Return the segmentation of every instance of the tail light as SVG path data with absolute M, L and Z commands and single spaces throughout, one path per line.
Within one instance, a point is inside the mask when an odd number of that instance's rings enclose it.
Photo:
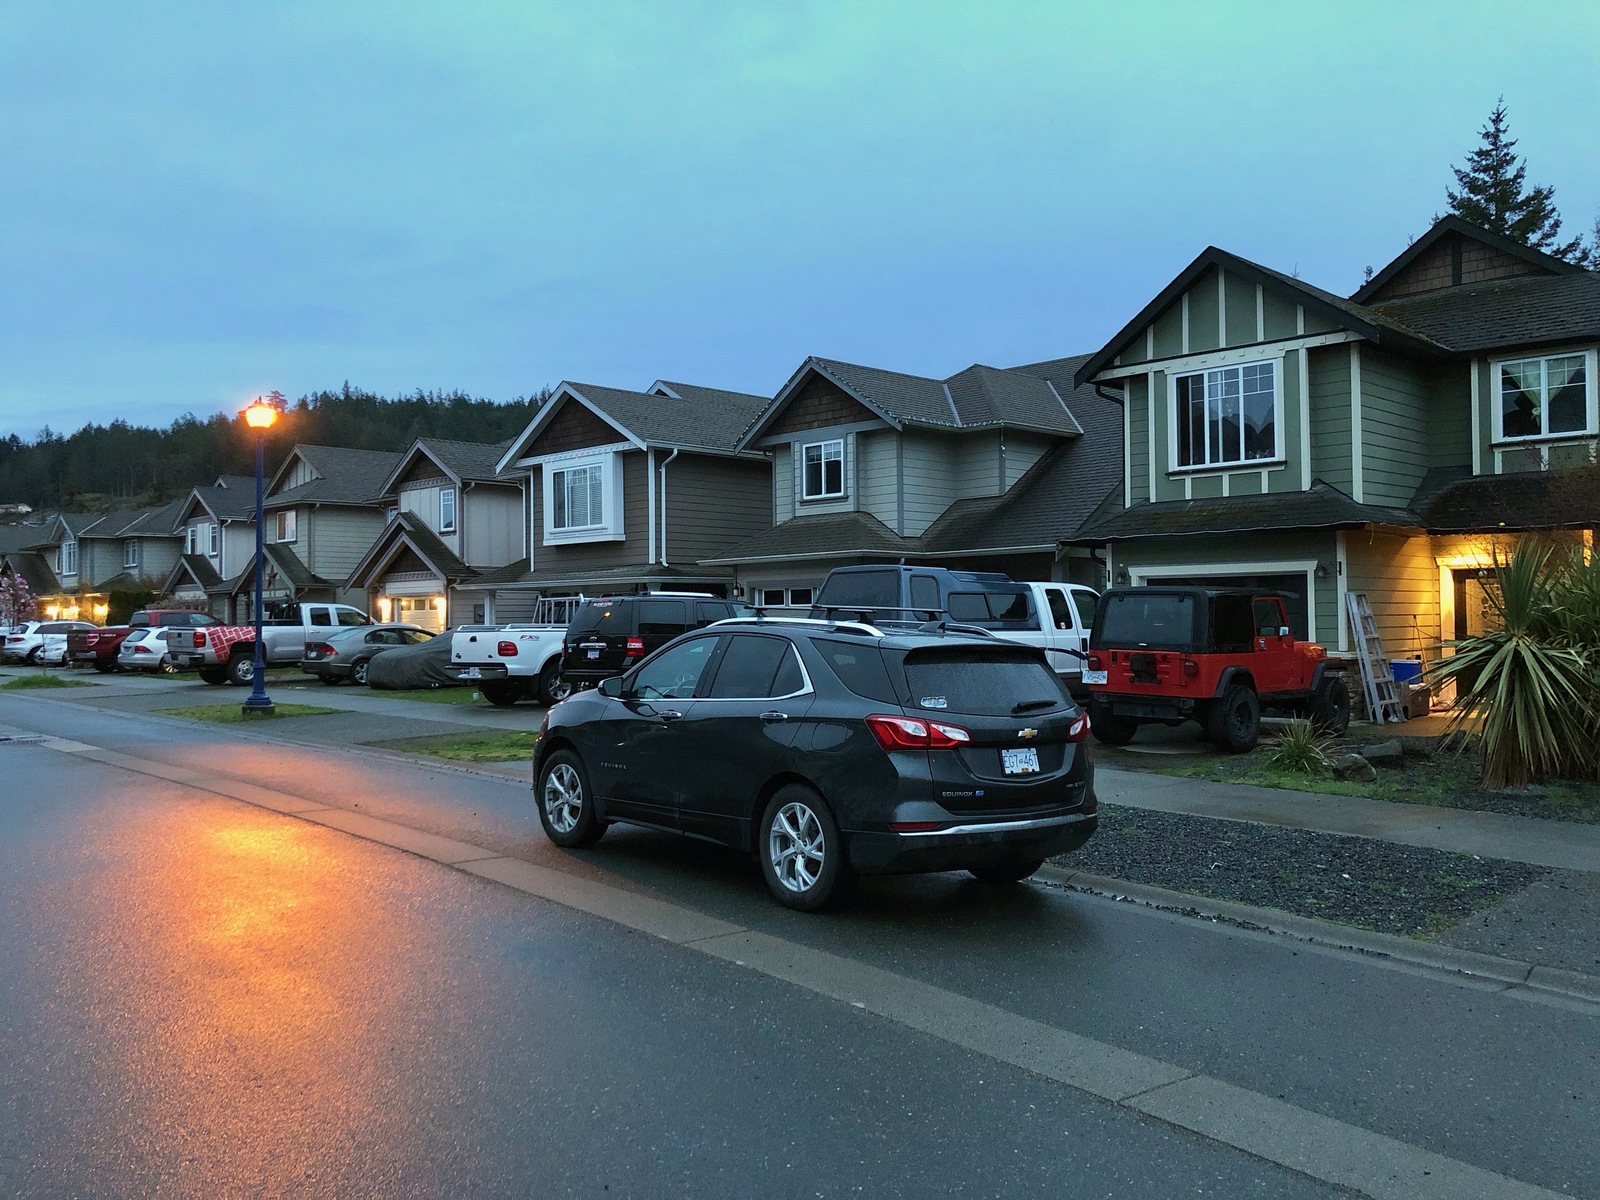
M 199 649 L 204 647 L 206 643 L 206 635 L 202 632 L 196 632 L 192 634 L 192 641 L 193 647 Z
M 1087 667 L 1091 670 L 1101 670 L 1105 669 L 1102 658 L 1098 654 L 1090 653 L 1087 659 Z
M 873 715 L 865 718 L 866 724 L 882 748 L 888 751 L 942 749 L 956 748 L 971 742 L 971 733 L 962 727 L 905 716 Z
M 325 643 L 312 643 L 307 646 L 306 650 L 307 656 L 315 658 L 324 657 L 335 657 L 337 652 L 331 644 Z
M 1088 714 L 1082 714 L 1072 722 L 1068 729 L 1066 740 L 1071 743 L 1082 742 L 1086 740 L 1091 730 L 1091 723 Z
M 134 647 L 134 654 L 147 654 L 151 653 L 148 647 L 142 644 L 136 644 Z
M 1182 668 L 1183 673 L 1186 677 L 1193 678 L 1199 674 L 1199 666 L 1198 662 L 1192 659 L 1183 659 Z
M 625 657 L 630 658 L 642 656 L 644 653 L 644 643 L 642 638 L 636 637 L 628 637 L 626 644 L 626 648 Z
M 519 652 L 515 641 L 503 640 L 498 642 L 497 649 L 497 654 L 501 657 L 516 657 Z

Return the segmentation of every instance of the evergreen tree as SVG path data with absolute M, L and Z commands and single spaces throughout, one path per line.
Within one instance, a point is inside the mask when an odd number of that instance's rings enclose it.
M 1526 185 L 1526 161 L 1515 157 L 1516 139 L 1509 137 L 1503 96 L 1496 104 L 1488 124 L 1480 130 L 1481 144 L 1469 154 L 1464 167 L 1452 167 L 1458 189 L 1446 188 L 1450 211 L 1470 222 L 1567 261 L 1588 265 L 1591 256 L 1581 237 L 1563 242 L 1560 237 L 1562 222 L 1554 204 L 1554 187 Z

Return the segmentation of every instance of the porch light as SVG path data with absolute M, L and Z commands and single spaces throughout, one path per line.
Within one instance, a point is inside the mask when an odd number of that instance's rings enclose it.
M 391 620 L 392 602 L 387 596 L 379 597 L 376 601 L 381 620 L 386 623 Z
M 60 615 L 60 609 L 59 605 L 52 604 L 45 606 L 44 611 L 47 617 L 51 619 L 57 619 Z
M 446 598 L 443 596 L 437 596 L 432 599 L 433 606 L 442 613 L 446 607 Z
M 102 621 L 107 617 L 109 610 L 109 605 L 106 603 L 98 603 L 93 606 L 93 610 L 95 618 Z
M 1116 586 L 1125 587 L 1130 585 L 1130 576 L 1127 567 L 1123 566 L 1117 569 L 1115 577 Z
M 1332 571 L 1328 564 L 1324 561 L 1318 561 L 1316 565 L 1314 573 L 1317 580 L 1328 580 L 1332 575 Z

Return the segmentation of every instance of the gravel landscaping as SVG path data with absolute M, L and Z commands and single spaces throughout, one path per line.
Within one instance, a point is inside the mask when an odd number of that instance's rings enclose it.
M 1058 866 L 1403 936 L 1426 938 L 1438 935 L 1474 913 L 1520 893 L 1549 873 L 1546 868 L 1348 836 L 1101 804 L 1099 833 L 1079 851 L 1054 860 Z

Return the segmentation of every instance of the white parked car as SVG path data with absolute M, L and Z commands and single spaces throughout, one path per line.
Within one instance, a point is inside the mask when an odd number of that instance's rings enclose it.
M 133 630 L 119 646 L 117 660 L 118 668 L 124 671 L 160 672 L 166 674 L 174 673 L 177 669 L 171 658 L 167 641 L 168 627 L 153 627 Z M 188 632 L 186 628 L 179 633 Z
M 66 650 L 66 636 L 69 630 L 95 628 L 91 623 L 79 621 L 30 621 L 13 628 L 6 636 L 3 651 L 0 655 L 5 661 L 22 661 L 32 664 L 59 665 L 64 661 Z

